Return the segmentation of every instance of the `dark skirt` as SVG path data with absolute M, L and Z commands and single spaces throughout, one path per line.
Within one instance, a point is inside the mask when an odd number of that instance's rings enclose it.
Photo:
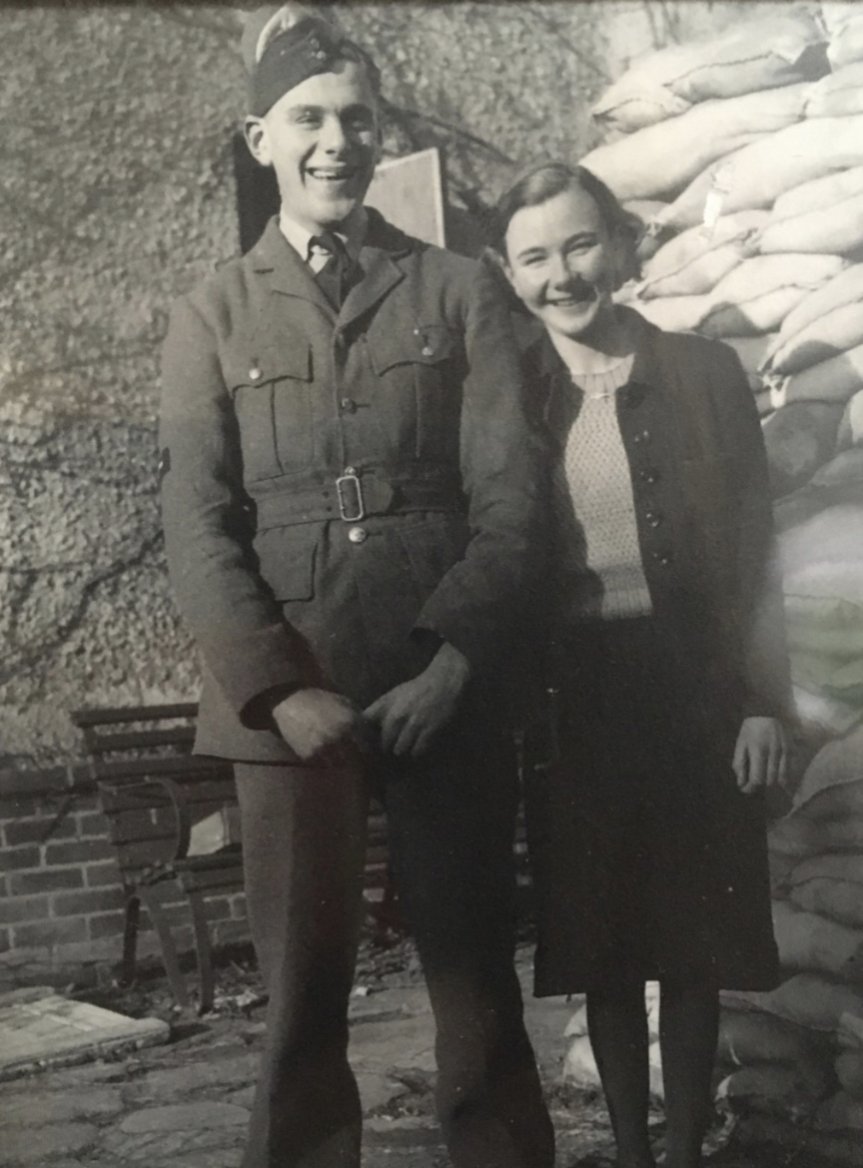
M 778 982 L 778 961 L 772 930 L 763 798 L 739 793 L 731 764 L 740 715 L 729 716 L 728 695 L 708 693 L 694 657 L 651 618 L 588 625 L 573 635 L 561 658 L 557 704 L 557 761 L 547 772 L 531 775 L 525 791 L 538 932 L 534 992 L 539 996 L 585 991 L 620 979 L 706 981 L 722 988 L 770 989 Z

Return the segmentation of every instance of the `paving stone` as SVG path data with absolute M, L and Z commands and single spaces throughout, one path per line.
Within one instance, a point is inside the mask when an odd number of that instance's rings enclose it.
M 247 1086 L 228 1094 L 225 1098 L 226 1102 L 251 1110 L 255 1092 L 255 1084 L 252 1083 Z
M 2 1168 L 15 1168 L 19 1165 L 33 1165 L 37 1168 L 43 1168 L 52 1156 L 60 1154 L 76 1154 L 93 1144 L 99 1135 L 98 1128 L 92 1124 L 82 1122 L 78 1123 L 44 1123 L 37 1127 L 30 1126 L 19 1128 L 11 1127 L 2 1131 Z
M 37 1127 L 43 1125 L 48 1117 L 51 1124 L 56 1123 L 116 1115 L 123 1107 L 120 1089 L 100 1088 L 84 1092 L 64 1089 L 47 1092 L 40 1090 L 19 1092 L 5 1097 L 0 1112 L 0 1128 L 30 1125 Z
M 377 1070 L 388 1071 L 398 1065 L 409 1065 L 424 1069 L 428 1065 L 434 1066 L 434 1027 L 431 1015 L 422 1015 L 401 1017 L 396 1021 L 371 1021 L 352 1028 L 350 1038 L 349 1057 L 356 1070 Z
M 368 1071 L 357 1071 L 356 1076 L 359 1089 L 362 1109 L 364 1114 L 371 1112 L 410 1092 L 410 1088 L 405 1084 L 384 1073 Z
M 240 1107 L 207 1101 L 179 1104 L 135 1110 L 120 1123 L 120 1130 L 127 1134 L 137 1134 L 155 1132 L 185 1132 L 208 1128 L 228 1128 L 244 1124 L 248 1121 L 248 1113 Z
M 154 1018 L 132 1019 L 90 1004 L 67 999 L 52 992 L 44 993 L 34 998 L 23 990 L 0 996 L 0 1080 L 11 1078 L 45 1066 L 62 1064 L 66 1061 L 98 1056 L 106 1051 L 167 1041 L 170 1033 L 167 1024 Z
M 105 1135 L 100 1147 L 100 1155 L 115 1156 L 125 1164 L 145 1164 L 150 1168 L 155 1164 L 168 1163 L 174 1168 L 186 1168 L 190 1157 L 200 1158 L 200 1163 L 215 1164 L 215 1157 L 223 1158 L 232 1164 L 232 1157 L 244 1144 L 249 1115 L 246 1109 L 229 1104 L 208 1102 L 180 1104 L 134 1111 Z
M 434 1122 L 425 1117 L 400 1117 L 392 1120 L 382 1117 L 374 1117 L 366 1121 L 364 1128 L 364 1143 L 370 1147 L 388 1147 L 401 1150 L 408 1148 L 432 1148 L 442 1146 L 443 1142 L 440 1130 Z
M 246 1053 L 234 1058 L 214 1058 L 207 1062 L 193 1062 L 173 1067 L 151 1070 L 134 1084 L 134 1098 L 139 1099 L 175 1099 L 179 1096 L 188 1097 L 199 1091 L 216 1090 L 222 1093 L 227 1089 L 246 1086 L 256 1080 L 259 1057 L 256 1053 Z

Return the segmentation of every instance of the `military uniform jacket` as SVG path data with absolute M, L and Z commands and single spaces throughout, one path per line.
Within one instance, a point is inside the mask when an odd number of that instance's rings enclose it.
M 630 467 L 640 548 L 655 617 L 663 623 L 679 652 L 681 674 L 722 719 L 735 726 L 748 714 L 789 718 L 791 708 L 789 666 L 785 643 L 783 601 L 777 563 L 767 462 L 759 421 L 748 383 L 733 349 L 696 335 L 667 333 L 643 321 L 643 337 L 628 384 L 617 394 L 618 420 Z M 514 321 L 523 355 L 530 413 L 546 435 L 551 459 L 560 459 L 567 436 L 581 406 L 582 396 L 545 333 L 524 319 Z M 568 582 L 557 573 L 558 605 L 551 599 L 548 611 L 564 611 Z
M 524 417 L 518 357 L 505 308 L 471 261 L 411 239 L 370 211 L 367 238 L 358 258 L 364 275 L 336 314 L 306 266 L 271 221 L 258 244 L 175 305 L 164 349 L 161 424 L 163 518 L 169 567 L 176 598 L 203 656 L 204 678 L 196 750 L 248 761 L 289 761 L 292 753 L 271 726 L 267 696 L 314 684 L 334 688 L 362 706 L 425 667 L 442 639 L 466 654 L 476 678 L 492 676 L 507 659 L 507 633 L 530 598 L 539 565 L 544 511 L 537 442 Z

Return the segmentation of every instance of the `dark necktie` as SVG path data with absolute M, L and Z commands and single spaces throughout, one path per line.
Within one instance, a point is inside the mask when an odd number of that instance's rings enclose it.
M 310 247 L 316 247 L 327 253 L 329 257 L 323 267 L 315 275 L 315 279 L 324 292 L 331 304 L 338 310 L 341 306 L 350 289 L 356 281 L 357 266 L 352 260 L 343 241 L 334 232 L 324 231 L 310 239 Z

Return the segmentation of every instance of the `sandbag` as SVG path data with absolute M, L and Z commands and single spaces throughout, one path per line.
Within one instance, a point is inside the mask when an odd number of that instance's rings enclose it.
M 858 391 L 849 401 L 843 423 L 847 423 L 849 440 L 855 444 L 863 443 L 863 391 Z
M 815 210 L 768 225 L 753 242 L 763 255 L 790 251 L 807 252 L 826 252 L 842 255 L 857 255 L 863 248 L 863 192 L 829 206 Z
M 792 875 L 792 884 L 797 887 L 813 879 L 831 879 L 855 884 L 863 896 L 863 853 L 853 852 L 831 852 L 803 859 L 796 865 Z
M 765 211 L 751 211 L 720 219 L 711 230 L 702 225 L 689 229 L 667 242 L 642 268 L 642 280 L 636 290 L 638 296 L 647 299 L 659 296 L 696 295 L 708 292 L 745 257 L 752 253 L 750 242 L 768 219 Z
M 849 815 L 863 815 L 863 725 L 854 729 L 845 736 L 827 743 L 819 750 L 806 769 L 799 787 L 794 796 L 792 814 L 803 812 L 810 818 L 824 820 L 844 818 Z
M 704 102 L 679 116 L 639 130 L 630 136 L 601 145 L 582 158 L 582 164 L 608 184 L 621 201 L 654 199 L 676 194 L 718 159 L 802 120 L 809 86 L 797 85 L 765 93 L 751 93 L 725 101 Z M 660 222 L 668 210 L 664 207 L 655 217 Z
M 780 342 L 774 350 L 766 355 L 761 370 L 783 375 L 791 375 L 857 347 L 863 343 L 863 304 L 852 303 L 836 308 L 808 324 L 786 340 Z M 863 212 L 863 198 L 861 198 L 861 212 Z
M 813 477 L 813 486 L 828 488 L 846 484 L 863 483 L 863 447 L 857 446 L 842 451 L 833 459 L 819 469 Z M 863 491 L 860 498 L 863 500 Z
M 802 883 L 792 886 L 790 882 L 794 870 L 786 876 L 786 886 L 791 902 L 807 912 L 816 913 L 853 928 L 863 928 L 863 890 L 858 882 L 845 881 L 824 877 L 817 877 Z
M 768 871 L 771 896 L 775 900 L 787 898 L 790 886 L 789 882 L 791 873 L 795 865 L 796 861 L 794 857 L 775 852 L 768 852 Z
M 750 252 L 745 241 L 740 240 L 721 244 L 706 252 L 677 273 L 640 283 L 636 294 L 645 299 L 665 296 L 698 295 L 710 292 L 720 280 L 732 271 Z
M 777 329 L 786 315 L 811 291 L 830 279 L 842 269 L 844 262 L 839 256 L 826 255 L 788 254 L 771 256 L 755 256 L 742 261 L 720 281 L 710 293 L 698 296 L 669 296 L 647 301 L 636 300 L 631 304 L 655 325 L 670 331 L 697 331 L 714 338 L 756 335 Z
M 734 1071 L 719 1083 L 716 1093 L 717 1102 L 745 1103 L 747 1107 L 801 1118 L 812 1114 L 829 1089 L 827 1074 L 815 1064 L 805 1068 L 795 1065 L 764 1063 L 742 1067 Z
M 807 1031 L 800 1027 L 769 1014 L 756 1011 L 723 1009 L 720 1015 L 717 1057 L 720 1062 L 727 1065 L 743 1066 L 755 1063 L 795 1063 L 812 1056 L 813 1041 Z
M 772 905 L 774 934 L 782 967 L 786 969 L 825 972 L 853 983 L 863 982 L 863 931 L 853 929 L 799 908 L 787 901 L 774 901 Z
M 818 823 L 819 835 L 824 851 L 830 851 L 855 850 L 863 853 L 863 815 L 840 820 L 834 820 Z M 861 905 L 861 916 L 863 916 L 863 905 Z
M 768 216 L 768 224 L 775 224 L 833 206 L 863 192 L 863 167 L 858 166 L 853 168 L 828 174 L 788 190 L 778 198 Z M 654 212 L 654 217 L 662 212 Z
M 722 343 L 732 347 L 735 351 L 745 371 L 750 374 L 758 373 L 767 355 L 775 344 L 778 333 L 754 336 L 730 337 L 724 337 Z
M 843 404 L 863 388 L 863 343 L 817 363 L 778 381 L 771 389 L 773 405 L 777 409 L 795 402 L 833 402 Z
M 824 509 L 802 524 L 784 531 L 779 540 L 781 567 L 786 593 L 808 596 L 843 597 L 853 600 L 861 599 L 861 571 L 863 564 L 863 499 L 852 503 Z M 787 406 L 787 412 L 808 407 Z
M 831 67 L 835 70 L 839 70 L 850 64 L 863 60 L 863 14 L 856 10 L 856 5 L 849 4 L 848 9 L 853 15 L 848 16 L 833 32 L 828 49 L 828 57 Z
M 806 972 L 794 975 L 774 990 L 766 992 L 721 991 L 722 1004 L 731 1009 L 752 1009 L 761 1010 L 801 1026 L 825 1033 L 835 1033 L 839 1026 L 841 1016 L 846 1013 L 858 1017 L 863 1016 L 863 991 L 846 983 L 830 980 L 824 975 Z
M 572 1040 L 564 1059 L 562 1075 L 564 1079 L 576 1086 L 591 1088 L 601 1086 L 601 1081 L 589 1037 L 585 1034 L 576 1037 Z M 655 1040 L 650 1043 L 648 1052 L 649 1068 L 649 1085 L 651 1094 L 658 1099 L 663 1099 L 662 1065 L 659 1042 Z
M 817 21 L 802 9 L 734 24 L 718 36 L 681 45 L 671 45 L 643 57 L 603 94 L 591 111 L 602 125 L 628 130 L 660 121 L 682 111 L 680 106 L 713 98 L 731 98 L 817 78 L 827 72 L 825 36 Z
M 648 300 L 635 299 L 629 302 L 631 307 L 640 313 L 648 321 L 664 331 L 675 332 L 695 332 L 698 328 L 712 306 L 708 295 L 700 296 L 685 296 L 665 297 Z
M 863 60 L 859 60 L 825 76 L 811 86 L 805 107 L 805 117 L 828 117 L 849 115 L 863 113 Z
M 588 1035 L 585 1033 L 574 1037 L 570 1043 L 564 1060 L 562 1072 L 564 1080 L 568 1081 L 579 1087 L 592 1087 L 601 1085 L 598 1069 Z
M 776 411 L 763 423 L 763 434 L 769 465 L 771 492 L 774 496 L 782 496 L 802 486 L 829 457 L 835 448 L 836 437 L 843 410 L 842 403 L 818 402 L 798 402 Z
M 837 171 L 863 165 L 863 114 L 849 117 L 812 119 L 797 123 L 752 143 L 713 163 L 692 181 L 689 185 L 655 220 L 657 228 L 670 227 L 680 230 L 703 221 L 709 195 L 724 216 L 744 210 L 771 207 L 783 193 L 806 182 Z
M 823 833 L 821 824 L 801 816 L 791 817 L 786 816 L 770 825 L 767 835 L 768 850 L 772 853 L 795 858 L 804 858 L 823 850 Z
M 783 344 L 816 320 L 842 306 L 863 303 L 863 264 L 856 264 L 848 267 L 840 272 L 825 284 L 813 291 L 785 318 L 779 331 L 779 343 Z
M 863 1050 L 844 1050 L 837 1057 L 834 1064 L 835 1073 L 844 1091 L 855 1100 L 863 1100 Z
M 852 1098 L 846 1091 L 841 1091 L 822 1104 L 819 1108 L 814 1118 L 816 1127 L 823 1131 L 863 1131 L 863 1102 Z

